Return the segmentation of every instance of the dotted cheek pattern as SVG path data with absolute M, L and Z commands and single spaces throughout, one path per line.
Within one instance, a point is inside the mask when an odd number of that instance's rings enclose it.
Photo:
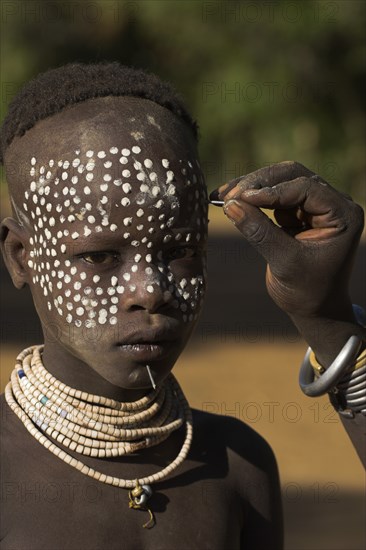
M 37 158 L 30 159 L 31 184 L 24 194 L 23 210 L 34 231 L 29 241 L 30 251 L 28 265 L 31 269 L 33 284 L 39 286 L 43 293 L 49 311 L 55 312 L 68 323 L 78 327 L 92 328 L 101 325 L 115 325 L 119 322 L 120 304 L 128 296 L 141 292 L 170 304 L 188 324 L 196 319 L 201 306 L 205 288 L 206 266 L 204 257 L 194 261 L 185 269 L 185 259 L 166 259 L 166 252 L 177 247 L 183 251 L 197 245 L 205 237 L 207 229 L 207 199 L 198 162 L 196 166 L 189 160 L 179 160 L 179 174 L 174 173 L 167 158 L 152 160 L 143 155 L 142 148 L 136 145 L 130 149 L 114 147 L 96 152 L 89 150 L 83 154 L 77 149 L 73 160 L 49 160 L 46 164 L 37 163 Z M 133 253 L 133 261 L 124 269 L 118 264 L 115 270 L 102 271 L 96 262 L 92 268 L 80 259 L 75 262 L 67 251 L 82 238 L 95 237 L 99 234 L 114 237 L 117 233 Z M 185 220 L 190 230 L 177 232 L 174 227 L 181 222 L 182 210 L 176 186 L 178 175 L 186 187 L 184 210 L 189 213 Z M 157 234 L 161 235 L 161 250 L 154 249 Z M 117 209 L 118 215 L 112 215 Z

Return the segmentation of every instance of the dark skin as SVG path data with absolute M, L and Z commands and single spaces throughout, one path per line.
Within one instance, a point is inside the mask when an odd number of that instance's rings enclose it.
M 278 475 L 273 455 L 267 444 L 249 428 L 236 420 L 194 411 L 194 442 L 188 458 L 172 478 L 156 485 L 151 504 L 157 518 L 157 525 L 148 532 L 140 526 L 147 520 L 145 513 L 129 510 L 125 491 L 93 481 L 54 457 L 28 434 L 19 420 L 3 404 L 4 426 L 4 448 L 8 448 L 4 468 L 4 478 L 8 479 L 2 549 L 94 548 L 163 549 L 280 549 L 282 545 L 282 530 Z M 242 215 L 236 218 L 237 227 L 269 260 L 269 290 L 276 303 L 291 315 L 306 338 L 310 332 L 305 327 L 315 327 L 324 334 L 331 318 L 340 339 L 324 347 L 318 338 L 308 340 L 324 364 L 329 363 L 343 345 L 348 333 L 355 334 L 359 330 L 350 312 L 346 292 L 350 248 L 357 247 L 360 229 L 347 221 L 355 218 L 355 209 L 349 201 L 327 186 L 313 193 L 311 207 L 302 198 L 310 176 L 306 177 L 296 189 L 295 197 L 286 195 L 278 209 L 287 213 L 300 204 L 313 215 L 313 207 L 332 209 L 334 193 L 342 206 L 340 219 L 347 227 L 326 237 L 337 249 L 331 270 L 327 270 L 328 248 L 318 247 L 325 278 L 336 270 L 328 291 L 319 281 L 303 282 L 303 273 L 311 274 L 312 263 L 305 254 L 299 257 L 302 268 L 294 272 L 292 246 L 283 247 L 284 229 L 273 228 L 257 208 L 270 202 L 260 194 L 247 198 L 236 181 L 230 186 L 242 209 L 246 211 L 246 222 L 242 224 Z M 144 127 L 150 158 L 192 158 L 196 154 L 193 141 L 184 125 L 171 114 L 143 100 L 135 100 L 132 104 L 121 98 L 108 98 L 82 104 L 39 123 L 10 146 L 6 159 L 7 166 L 34 155 L 39 159 L 62 158 L 83 142 L 83 150 L 112 145 L 125 146 L 127 138 L 123 123 L 130 108 L 140 116 L 151 113 L 163 132 L 157 135 L 155 128 Z M 90 353 L 76 329 L 76 341 L 69 342 L 65 317 L 48 310 L 43 296 L 29 266 L 29 227 L 9 218 L 3 222 L 2 236 L 5 258 L 16 287 L 29 284 L 44 327 L 53 319 L 61 329 L 61 338 L 55 340 L 45 329 L 45 367 L 66 383 L 79 389 L 125 400 L 133 400 L 149 391 L 144 364 L 124 355 L 125 370 L 121 373 L 120 362 L 108 348 L 111 330 L 104 331 L 102 346 L 96 345 Z M 137 293 L 123 294 L 119 306 L 119 322 L 122 328 L 129 321 L 139 326 L 149 326 L 159 322 L 170 322 L 181 336 L 172 353 L 157 361 L 153 369 L 158 383 L 163 381 L 188 339 L 196 321 L 184 321 L 182 313 L 164 293 L 163 282 L 159 283 L 162 292 L 149 293 L 143 279 L 136 276 Z M 184 437 L 183 430 L 179 430 L 162 444 L 131 457 L 108 460 L 85 458 L 85 463 L 108 474 L 131 479 L 160 470 L 177 456 Z M 176 279 L 203 272 L 202 251 L 193 256 L 185 256 L 169 268 Z M 184 203 L 186 188 L 177 182 L 178 194 L 182 205 L 179 226 L 190 228 L 189 208 Z M 132 252 L 117 229 L 113 238 L 120 241 L 113 249 L 126 250 L 126 255 L 120 254 L 121 268 L 130 265 Z M 329 227 L 328 218 L 318 214 L 309 220 L 317 227 Z M 21 493 L 38 484 L 41 496 L 34 501 Z M 50 506 L 46 490 L 52 483 L 61 490 Z M 14 202 L 20 207 L 24 189 L 15 181 Z M 325 305 L 340 291 L 340 304 L 331 312 Z M 292 180 L 298 177 L 276 168 L 279 173 L 276 182 Z M 157 229 L 152 250 L 161 248 L 164 234 Z M 281 264 L 272 261 L 273 248 L 281 252 Z M 266 180 L 254 174 L 254 188 Z M 62 489 L 71 485 L 77 489 L 70 499 L 70 492 Z M 224 210 L 234 219 L 229 203 Z M 293 226 L 296 215 L 283 227 Z M 93 234 L 93 251 L 99 237 Z M 76 250 L 77 259 L 85 251 Z M 45 145 L 46 135 L 53 136 Z M 322 240 L 317 233 L 314 243 Z M 259 238 L 262 227 L 266 234 Z
M 316 354 L 318 360 L 324 367 L 328 367 L 351 335 L 355 334 L 366 340 L 366 331 L 355 322 L 348 290 L 354 256 L 363 228 L 363 209 L 349 197 L 338 192 L 318 176 L 297 162 L 283 162 L 256 171 L 220 188 L 220 197 L 225 200 L 224 211 L 245 237 L 267 260 L 267 290 L 274 301 L 292 320 Z M 271 208 L 279 225 L 275 225 L 259 208 Z
M 15 416 L 9 414 L 7 404 L 3 402 L 2 410 L 6 418 L 2 448 L 9 448 L 7 455 L 2 461 L 5 483 L 2 519 L 2 550 L 28 550 L 71 549 L 116 550 L 122 548 L 137 550 L 143 549 L 216 550 L 255 548 L 282 549 L 282 524 L 279 482 L 275 460 L 267 443 L 250 428 L 237 420 L 194 411 L 195 436 L 189 456 L 172 478 L 155 485 L 150 504 L 156 518 L 156 525 L 150 530 L 143 529 L 142 524 L 149 520 L 146 512 L 129 510 L 127 491 L 94 481 L 55 458 L 28 434 Z M 106 460 L 84 458 L 86 463 L 112 475 L 135 478 L 159 470 L 174 459 L 185 435 L 180 430 L 159 446 L 126 459 Z
M 151 391 L 144 360 L 115 345 L 122 341 L 135 339 L 137 330 L 146 334 L 162 326 L 174 338 L 161 355 L 148 361 L 158 386 L 170 372 L 194 328 L 197 319 L 189 316 L 191 300 L 204 288 L 204 264 L 207 222 L 207 200 L 198 170 L 183 177 L 180 161 L 185 158 L 194 167 L 197 154 L 194 141 L 185 125 L 168 111 L 145 100 L 107 98 L 83 103 L 39 123 L 9 147 L 6 158 L 15 211 L 17 218 L 3 221 L 2 235 L 5 258 L 15 286 L 29 285 L 44 329 L 44 364 L 58 379 L 75 388 L 124 401 L 133 401 Z M 104 548 L 218 549 L 254 547 L 282 548 L 281 502 L 276 462 L 268 444 L 252 430 L 236 420 L 194 411 L 194 441 L 188 458 L 170 479 L 154 485 L 155 492 L 150 502 L 158 524 L 151 530 L 142 529 L 149 514 L 129 509 L 127 491 L 96 482 L 59 460 L 37 443 L 3 401 L 3 445 L 5 451 L 3 478 L 7 480 L 1 549 Z M 57 198 L 50 192 L 42 206 L 40 195 L 34 204 L 32 192 L 24 201 L 25 193 L 31 186 L 29 159 L 37 158 L 37 168 L 52 159 L 73 162 L 75 150 L 81 149 L 80 156 L 83 160 L 89 151 L 134 149 L 136 134 L 145 160 L 150 159 L 160 182 L 172 177 L 162 169 L 162 159 L 169 159 L 169 167 L 174 173 L 175 190 L 168 187 L 155 197 L 145 194 L 141 205 L 140 182 L 131 162 L 122 165 L 109 154 L 101 160 L 96 159 L 95 178 L 89 185 L 94 191 L 86 194 L 84 171 L 74 188 L 70 183 L 71 172 L 63 181 L 61 170 L 52 171 L 53 190 L 59 189 Z M 97 470 L 125 479 L 136 479 L 159 471 L 172 462 L 181 449 L 185 435 L 183 427 L 161 444 L 130 456 L 111 460 L 82 457 L 84 462 Z M 91 287 L 97 325 L 87 328 L 85 314 L 67 321 L 66 297 L 73 304 L 77 296 L 74 283 L 81 283 L 81 289 Z M 36 280 L 40 259 L 34 256 L 46 227 L 48 231 L 49 249 L 58 264 L 54 276 L 45 258 L 43 270 L 53 281 L 52 291 Z M 114 276 L 126 288 L 113 305 L 117 326 L 103 321 L 97 287 L 108 297 Z M 126 194 L 121 187 L 109 184 L 107 191 L 100 193 L 106 171 L 115 180 L 126 166 L 131 170 L 133 188 Z M 76 189 L 82 205 L 91 204 L 87 214 L 75 208 L 76 220 L 60 220 L 70 214 L 70 204 L 66 202 L 72 188 Z M 99 221 L 101 204 L 109 213 L 108 224 L 97 231 L 95 222 L 84 226 L 90 215 Z M 32 487 L 40 487 L 40 497 L 33 500 L 17 491 L 26 491 Z M 60 493 L 51 505 L 46 494 L 50 487 L 60 488 Z M 175 295 L 182 284 L 190 297 L 185 301 Z M 173 224 L 162 229 L 160 216 Z M 150 248 L 142 241 L 141 234 L 148 235 Z M 120 221 L 130 217 L 134 223 L 126 226 Z M 61 295 L 63 299 L 58 309 L 53 305 Z M 130 200 L 130 205 L 121 205 L 121 198 Z M 202 277 L 202 286 L 190 282 Z M 74 319 L 82 321 L 82 326 L 73 325 Z M 139 218 L 137 211 L 140 207 L 145 211 Z M 104 160 L 113 162 L 106 170 Z M 69 234 L 58 236 L 66 227 Z M 156 206 L 156 201 L 162 197 L 163 204 Z M 11 171 L 18 161 L 19 171 Z M 71 312 L 82 302 L 78 299 Z M 178 209 L 171 206 L 178 199 Z M 165 243 L 168 233 L 173 237 Z M 37 235 L 37 247 L 32 245 Z
M 316 174 L 297 162 L 285 161 L 259 170 L 225 184 L 213 193 L 213 197 L 225 200 L 224 211 L 247 240 L 267 261 L 266 283 L 268 292 L 274 301 L 291 319 L 314 352 L 320 364 L 325 368 L 329 367 L 351 335 L 357 335 L 362 340 L 361 351 L 366 345 L 366 330 L 356 322 L 348 290 L 354 257 L 364 225 L 364 214 L 362 208 L 349 197 L 337 191 Z M 343 424 L 364 466 L 366 467 L 366 449 L 364 443 L 366 427 L 366 417 L 358 413 L 353 419 L 340 417 Z M 262 212 L 260 208 L 272 209 L 278 226 Z
M 136 103 L 142 105 L 137 112 L 135 99 L 108 98 L 83 103 L 39 123 L 8 150 L 6 164 L 11 165 L 20 149 L 24 160 L 35 156 L 44 165 L 51 159 L 61 159 L 71 164 L 77 149 L 83 144 L 81 154 L 91 150 L 109 149 L 118 143 L 119 150 L 140 144 L 144 151 L 135 159 L 152 159 L 162 181 L 167 170 L 160 170 L 162 158 L 176 159 L 175 174 L 176 197 L 181 207 L 171 210 L 169 200 L 163 200 L 160 208 L 153 206 L 164 196 L 163 192 L 153 197 L 143 193 L 144 205 L 137 202 L 141 194 L 139 180 L 133 181 L 134 187 L 126 194 L 120 185 L 109 184 L 108 190 L 100 191 L 106 173 L 114 180 L 119 178 L 122 170 L 129 166 L 131 174 L 127 181 L 138 175 L 130 164 L 122 165 L 112 154 L 105 158 L 113 164 L 108 168 L 104 167 L 104 159 L 96 159 L 93 193 L 85 193 L 93 184 L 80 177 L 74 188 L 81 201 L 73 211 L 67 204 L 70 177 L 63 183 L 59 172 L 52 175 L 62 181 L 53 186 L 58 190 L 56 198 L 50 193 L 39 214 L 45 218 L 53 239 L 62 229 L 69 232 L 58 239 L 54 249 L 61 264 L 54 269 L 70 276 L 61 278 L 62 287 L 57 289 L 58 277 L 53 277 L 53 288 L 46 301 L 43 288 L 34 279 L 35 270 L 29 268 L 28 262 L 33 260 L 31 240 L 41 231 L 32 221 L 32 203 L 23 211 L 23 186 L 14 186 L 13 201 L 19 218 L 24 220 L 23 226 L 11 219 L 4 220 L 3 227 L 5 259 L 16 286 L 29 285 L 43 328 L 45 345 L 43 359 L 49 371 L 68 385 L 123 401 L 137 400 L 145 394 L 150 385 L 144 362 L 121 349 L 120 343 L 135 343 L 138 333 L 147 334 L 146 339 L 154 337 L 154 332 L 164 332 L 162 338 L 172 341 L 162 358 L 152 359 L 151 367 L 157 384 L 167 376 L 185 345 L 194 327 L 195 321 L 185 322 L 182 310 L 174 308 L 174 295 L 168 292 L 170 275 L 178 283 L 184 278 L 202 276 L 206 235 L 206 227 L 201 232 L 202 239 L 197 242 L 197 217 L 204 217 L 204 210 L 190 212 L 190 198 L 199 188 L 189 193 L 185 191 L 185 178 L 178 174 L 180 159 L 197 159 L 194 142 L 186 128 L 162 108 L 148 101 Z M 113 276 L 126 290 L 119 296 L 115 324 L 96 322 L 96 326 L 86 327 L 84 315 L 81 327 L 67 321 L 67 307 L 59 314 L 55 308 L 47 306 L 61 295 L 65 307 L 65 292 L 71 292 L 70 300 L 73 314 L 82 301 L 76 302 L 75 282 L 92 290 L 90 296 L 98 301 L 93 319 L 100 317 L 101 301 L 96 293 L 99 286 L 108 298 L 107 311 L 111 305 L 108 292 Z M 97 228 L 101 207 L 108 213 L 108 225 Z M 161 222 L 168 220 L 173 211 L 175 216 L 171 231 L 160 229 Z M 130 134 L 137 129 L 149 138 L 137 142 Z M 52 134 L 53 138 L 45 148 L 43 137 Z M 71 214 L 76 219 L 61 221 L 61 217 Z M 148 116 L 154 116 L 155 125 L 146 122 Z M 173 237 L 166 243 L 162 242 L 167 233 Z M 185 238 L 190 232 L 194 237 L 187 243 Z M 150 282 L 154 291 L 150 294 L 146 284 Z M 19 171 L 23 174 L 29 172 L 23 165 Z M 144 214 L 140 217 L 136 213 L 141 206 Z M 121 198 L 130 202 L 127 206 L 121 204 Z M 133 283 L 136 288 L 130 292 L 128 286 Z M 133 220 L 127 227 L 122 220 Z M 141 256 L 137 263 L 134 259 L 137 253 Z M 56 211 L 59 204 L 63 207 L 61 212 Z M 151 222 L 147 218 L 151 213 L 154 218 Z M 87 222 L 91 215 L 96 222 Z M 178 241 L 174 238 L 179 234 L 183 237 Z M 124 369 L 117 367 L 122 360 Z M 143 236 L 150 242 L 142 243 Z M 127 273 L 130 280 L 122 278 Z M 84 205 L 91 208 L 84 212 Z M 153 273 L 145 273 L 148 267 Z M 96 284 L 93 277 L 100 278 Z M 52 215 L 56 222 L 49 221 Z

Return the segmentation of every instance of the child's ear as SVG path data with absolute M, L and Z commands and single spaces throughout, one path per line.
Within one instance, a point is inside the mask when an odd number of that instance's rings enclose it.
M 12 218 L 5 218 L 1 224 L 0 229 L 0 244 L 5 263 L 12 279 L 14 286 L 19 289 L 23 288 L 28 281 L 28 269 L 26 255 L 26 243 L 28 239 L 27 230 Z

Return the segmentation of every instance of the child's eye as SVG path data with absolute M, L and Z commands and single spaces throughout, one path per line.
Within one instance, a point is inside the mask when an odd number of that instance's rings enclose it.
M 170 249 L 167 253 L 167 256 L 169 260 L 180 259 L 186 259 L 194 257 L 197 255 L 197 249 L 193 247 L 185 247 L 180 247 Z
M 119 257 L 118 253 L 114 252 L 91 252 L 89 253 L 80 254 L 79 257 L 83 259 L 86 263 L 94 265 L 96 264 L 101 265 L 107 265 L 115 263 Z

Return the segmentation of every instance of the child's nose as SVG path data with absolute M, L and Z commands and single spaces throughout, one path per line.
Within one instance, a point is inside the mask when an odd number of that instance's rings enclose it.
M 141 309 L 145 309 L 150 313 L 154 313 L 169 303 L 173 300 L 173 295 L 168 289 L 168 280 L 166 274 L 162 273 L 158 268 L 151 263 L 143 265 L 141 262 L 138 272 L 132 273 L 129 281 L 124 281 L 125 291 L 123 301 L 126 310 Z

